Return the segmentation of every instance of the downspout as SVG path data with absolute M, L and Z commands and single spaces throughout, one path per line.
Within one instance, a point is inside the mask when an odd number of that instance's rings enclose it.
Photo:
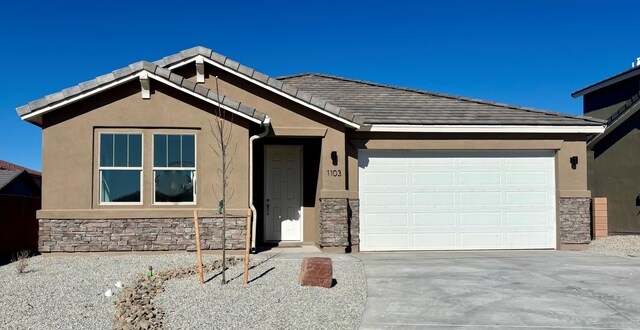
M 250 137 L 249 146 L 250 144 L 249 157 L 249 173 L 250 171 L 249 180 L 249 203 L 252 214 L 251 242 L 251 252 L 255 254 L 256 248 L 256 240 L 255 236 L 256 230 L 256 222 L 257 218 L 256 209 L 253 202 L 253 179 L 254 175 L 253 170 L 253 142 L 258 139 L 265 137 L 269 133 L 270 129 L 270 118 L 271 117 L 267 116 L 262 124 L 264 126 L 265 130 L 261 133 Z

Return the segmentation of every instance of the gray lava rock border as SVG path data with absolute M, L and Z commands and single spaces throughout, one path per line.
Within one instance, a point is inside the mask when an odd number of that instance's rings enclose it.
M 173 279 L 179 279 L 199 274 L 197 266 L 174 269 L 159 272 L 150 277 L 146 273 L 138 274 L 131 285 L 126 285 L 121 293 L 119 294 L 115 303 L 116 312 L 113 318 L 114 324 L 114 329 L 120 330 L 157 329 L 163 329 L 163 321 L 164 313 L 160 308 L 156 307 L 154 301 L 157 295 L 165 291 L 164 285 L 166 281 Z M 222 265 L 222 260 L 216 260 L 210 264 L 203 265 L 203 272 L 208 273 L 221 269 Z M 245 259 L 236 257 L 227 258 L 226 265 L 227 269 L 236 265 Z

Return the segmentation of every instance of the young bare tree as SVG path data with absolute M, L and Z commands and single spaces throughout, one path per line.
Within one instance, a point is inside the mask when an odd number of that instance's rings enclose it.
M 234 191 L 230 184 L 230 177 L 233 167 L 233 160 L 237 145 L 232 145 L 233 114 L 224 110 L 218 105 L 214 111 L 217 118 L 215 118 L 213 124 L 210 120 L 210 127 L 214 137 L 214 144 L 210 145 L 218 159 L 219 165 L 217 169 L 218 181 L 216 185 L 218 189 L 214 189 L 214 195 L 218 201 L 218 211 L 222 216 L 222 284 L 226 284 L 226 278 L 225 274 L 226 266 L 226 206 L 233 196 Z M 217 104 L 221 103 L 218 85 L 218 78 L 216 75 L 215 82 Z

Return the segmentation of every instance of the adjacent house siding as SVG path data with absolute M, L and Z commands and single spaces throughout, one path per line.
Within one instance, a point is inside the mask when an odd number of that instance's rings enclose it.
M 590 163 L 591 169 L 590 185 L 595 197 L 607 197 L 609 218 L 608 229 L 610 234 L 640 234 L 640 152 L 640 113 L 636 113 L 633 117 L 628 119 L 593 147 L 593 158 Z

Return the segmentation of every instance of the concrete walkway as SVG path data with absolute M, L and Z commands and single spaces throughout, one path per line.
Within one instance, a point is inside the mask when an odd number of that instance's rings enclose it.
M 367 304 L 361 327 L 365 329 L 394 328 L 434 329 L 525 328 L 564 329 L 595 328 L 601 329 L 640 328 L 640 259 L 605 256 L 582 252 L 544 251 L 498 251 L 494 252 L 430 252 L 408 253 L 362 253 L 354 255 L 364 262 L 367 279 Z

